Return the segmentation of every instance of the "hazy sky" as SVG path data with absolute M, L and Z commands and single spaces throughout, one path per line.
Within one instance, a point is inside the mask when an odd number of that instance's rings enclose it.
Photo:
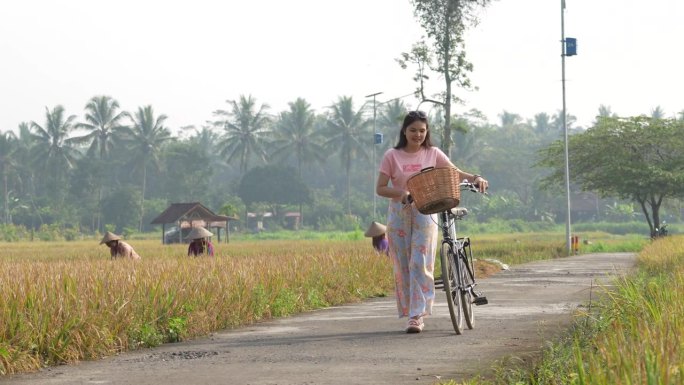
M 157 113 L 168 115 L 167 125 L 174 130 L 185 125 L 200 126 L 212 118 L 212 111 L 227 108 L 226 100 L 250 94 L 260 102 L 269 104 L 273 113 L 286 109 L 288 103 L 302 96 L 320 113 L 340 96 L 353 96 L 357 107 L 367 100 L 364 96 L 379 91 L 378 102 L 410 94 L 415 88 L 410 70 L 401 70 L 394 60 L 422 35 L 408 0 L 347 0 L 343 2 L 318 0 L 206 0 L 182 1 L 20 0 L 0 2 L 0 131 L 15 129 L 22 120 L 44 123 L 45 107 L 64 106 L 68 113 L 82 117 L 84 104 L 94 95 L 110 95 L 119 101 L 124 111 L 151 104 Z M 567 0 L 565 36 L 578 38 L 578 55 L 566 58 L 567 109 L 584 125 L 591 124 L 601 103 L 621 115 L 648 114 L 658 105 L 670 116 L 683 110 L 684 58 L 682 51 L 684 3 L 676 0 Z M 494 123 L 503 110 L 531 119 L 537 112 L 555 113 L 562 108 L 560 0 L 498 0 L 480 14 L 481 24 L 467 33 L 467 55 L 476 68 L 470 77 L 479 90 L 471 92 L 456 91 L 467 103 L 456 111 L 478 108 Z M 415 107 L 415 98 L 407 97 L 403 100 Z M 439 92 L 441 81 L 427 91 Z

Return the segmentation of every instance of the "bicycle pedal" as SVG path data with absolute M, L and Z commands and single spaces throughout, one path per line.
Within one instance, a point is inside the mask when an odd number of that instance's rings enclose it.
M 477 306 L 489 304 L 487 298 L 485 296 L 476 296 L 472 302 L 473 303 Z

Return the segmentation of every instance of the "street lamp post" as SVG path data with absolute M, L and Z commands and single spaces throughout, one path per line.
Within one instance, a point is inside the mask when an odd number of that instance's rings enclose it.
M 566 39 L 572 42 L 572 47 L 567 47 L 566 42 L 564 24 L 565 0 L 561 0 L 561 42 L 562 50 L 561 54 L 562 62 L 562 122 L 564 134 L 565 177 L 566 199 L 567 206 L 566 209 L 566 249 L 568 257 L 572 254 L 571 225 L 571 198 L 570 189 L 568 135 L 567 123 L 566 106 L 565 68 L 565 60 L 566 56 L 571 56 L 576 54 L 576 40 L 570 38 Z
M 373 150 L 372 153 L 373 155 L 372 160 L 373 170 L 376 170 L 376 148 L 375 150 L 376 145 L 376 141 L 375 137 L 376 133 L 376 96 L 384 92 L 377 92 L 372 94 L 364 96 L 367 98 L 373 97 L 373 133 L 372 137 L 373 139 L 372 146 Z M 373 219 L 376 220 L 376 201 L 377 195 L 375 191 L 375 183 L 371 182 L 372 187 L 373 205 Z M 371 173 L 371 177 L 375 174 Z M 373 178 L 370 179 L 373 181 Z

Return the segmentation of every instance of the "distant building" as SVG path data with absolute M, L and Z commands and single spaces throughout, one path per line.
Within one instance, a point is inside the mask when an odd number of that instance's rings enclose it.
M 225 230 L 225 238 L 227 243 L 229 240 L 229 222 L 238 220 L 238 218 L 215 214 L 205 206 L 198 202 L 192 202 L 188 203 L 173 203 L 163 212 L 150 223 L 153 224 L 162 224 L 162 243 L 184 243 L 189 241 L 185 237 L 193 227 L 202 227 L 213 230 L 217 237 L 217 242 L 221 242 L 221 230 Z M 167 225 L 173 225 L 167 232 Z

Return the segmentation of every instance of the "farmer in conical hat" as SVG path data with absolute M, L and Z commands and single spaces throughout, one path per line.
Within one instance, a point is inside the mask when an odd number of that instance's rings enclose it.
M 386 226 L 380 223 L 373 221 L 364 235 L 372 238 L 372 244 L 375 250 L 380 253 L 388 254 L 388 240 L 386 236 Z
M 100 243 L 101 244 L 106 244 L 110 249 L 111 259 L 114 259 L 118 257 L 127 258 L 135 260 L 139 260 L 141 258 L 129 244 L 123 241 L 121 237 L 111 232 L 107 231 L 104 236 Z
M 214 249 L 213 245 L 210 240 L 210 237 L 214 235 L 209 231 L 202 227 L 194 227 L 187 236 L 186 238 L 191 240 L 188 249 L 188 256 L 197 256 L 201 255 L 205 253 L 210 256 L 214 256 Z

